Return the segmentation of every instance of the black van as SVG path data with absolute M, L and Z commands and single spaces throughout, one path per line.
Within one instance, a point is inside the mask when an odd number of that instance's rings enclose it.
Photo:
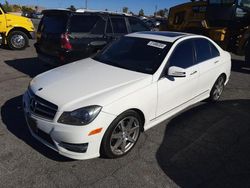
M 108 12 L 74 12 L 67 10 L 46 10 L 41 13 L 44 15 L 39 24 L 37 34 L 37 41 L 35 45 L 39 60 L 52 65 L 60 65 L 71 62 L 91 56 L 111 41 L 128 33 L 140 31 L 146 31 L 151 29 L 138 18 L 124 14 Z

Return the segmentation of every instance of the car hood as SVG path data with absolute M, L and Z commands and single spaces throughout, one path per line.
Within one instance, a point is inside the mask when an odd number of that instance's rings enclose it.
M 41 74 L 34 78 L 30 83 L 30 87 L 35 94 L 59 106 L 59 110 L 73 110 L 80 107 L 91 105 L 97 105 L 104 106 L 111 103 L 116 100 L 150 84 L 152 81 L 152 75 L 144 74 L 108 65 L 98 62 L 90 58 L 81 60 L 49 71 Z

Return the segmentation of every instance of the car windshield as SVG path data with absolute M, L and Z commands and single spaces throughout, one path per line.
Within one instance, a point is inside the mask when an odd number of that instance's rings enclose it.
M 141 38 L 129 37 L 123 37 L 114 42 L 96 55 L 93 59 L 100 62 L 114 66 L 126 69 L 133 71 L 149 74 L 154 74 L 161 64 L 166 55 L 170 49 L 171 43 L 167 42 Z

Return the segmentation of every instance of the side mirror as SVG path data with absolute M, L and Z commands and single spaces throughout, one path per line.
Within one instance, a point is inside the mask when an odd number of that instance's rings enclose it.
M 186 74 L 185 69 L 178 67 L 174 66 L 170 66 L 172 67 L 169 67 L 168 71 L 168 75 L 174 77 L 186 77 Z

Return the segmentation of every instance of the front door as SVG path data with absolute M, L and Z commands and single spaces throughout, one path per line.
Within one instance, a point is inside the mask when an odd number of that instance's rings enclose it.
M 158 81 L 158 102 L 156 116 L 158 117 L 162 115 L 166 115 L 168 113 L 174 113 L 177 109 L 177 111 L 188 103 L 191 99 L 195 97 L 195 94 L 197 89 L 199 73 L 198 66 L 194 64 L 194 47 L 193 42 L 190 38 L 190 40 L 186 40 L 178 44 L 168 61 L 167 66 L 168 67 L 174 66 L 182 68 L 185 72 L 185 77 L 175 77 L 169 76 L 165 73 L 166 76 L 162 78 Z

